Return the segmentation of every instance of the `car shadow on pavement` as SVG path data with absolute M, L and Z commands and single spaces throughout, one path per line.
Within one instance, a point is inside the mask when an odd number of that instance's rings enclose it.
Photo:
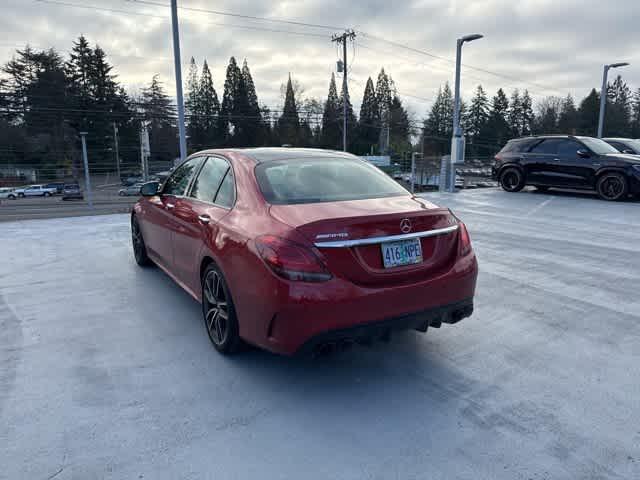
M 520 192 L 522 194 L 547 195 L 562 198 L 573 198 L 589 200 L 605 203 L 640 204 L 640 196 L 630 196 L 625 200 L 618 202 L 607 202 L 599 198 L 595 192 L 580 190 L 563 190 L 551 189 L 544 191 L 539 190 L 534 187 L 527 187 Z

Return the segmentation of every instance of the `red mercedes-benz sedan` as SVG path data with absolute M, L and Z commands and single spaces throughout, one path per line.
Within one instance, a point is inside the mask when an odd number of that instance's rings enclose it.
M 478 264 L 465 225 L 450 212 L 410 193 L 377 168 L 347 153 L 322 150 L 282 148 L 208 150 L 192 155 L 161 185 L 153 181 L 142 186 L 142 197 L 132 211 L 131 221 L 134 255 L 138 265 L 156 264 L 202 304 L 205 327 L 215 348 L 223 353 L 234 353 L 244 341 L 277 353 L 315 352 L 351 343 L 389 338 L 393 331 L 411 329 L 426 331 L 429 326 L 440 327 L 442 323 L 454 323 L 472 314 Z

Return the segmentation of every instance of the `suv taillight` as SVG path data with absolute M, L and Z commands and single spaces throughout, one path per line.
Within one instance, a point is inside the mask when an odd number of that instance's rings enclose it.
M 332 276 L 325 266 L 319 256 L 319 252 L 315 253 L 312 247 L 308 247 L 304 245 L 293 242 L 280 237 L 270 235 L 266 235 L 257 238 L 255 242 L 258 252 L 268 267 L 276 274 L 285 279 L 293 281 L 316 282 L 323 282 L 332 278 Z

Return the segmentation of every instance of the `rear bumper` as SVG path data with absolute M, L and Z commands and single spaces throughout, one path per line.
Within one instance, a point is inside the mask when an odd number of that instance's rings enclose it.
M 437 326 L 439 322 L 452 323 L 471 314 L 477 276 L 477 261 L 473 253 L 454 262 L 449 269 L 416 283 L 378 288 L 359 286 L 347 280 L 335 277 L 326 283 L 316 284 L 290 282 L 285 285 L 279 281 L 273 296 L 262 297 L 262 303 L 259 307 L 260 317 L 268 321 L 261 332 L 246 332 L 245 339 L 273 352 L 290 355 L 302 350 L 312 349 L 319 344 L 337 339 L 386 337 L 392 330 L 425 329 L 429 326 Z M 259 306 L 252 302 L 252 310 Z M 256 317 L 256 324 L 263 323 Z
M 429 326 L 439 328 L 442 323 L 453 324 L 472 315 L 473 311 L 473 299 L 469 298 L 460 302 L 455 303 L 376 322 L 358 325 L 352 327 L 324 332 L 311 338 L 300 347 L 296 353 L 301 355 L 322 353 L 326 349 L 331 350 L 335 348 L 339 349 L 353 343 L 365 344 L 375 340 L 388 340 L 392 333 L 407 330 L 415 330 L 426 332 Z

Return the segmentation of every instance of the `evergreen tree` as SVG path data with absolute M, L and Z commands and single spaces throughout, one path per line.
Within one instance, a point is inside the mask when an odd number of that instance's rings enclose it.
M 522 111 L 522 121 L 521 119 L 522 130 L 521 135 L 526 136 L 531 135 L 533 131 L 533 127 L 535 119 L 533 108 L 533 103 L 528 90 L 525 89 L 521 99 Z
M 631 107 L 631 91 L 620 75 L 618 75 L 612 84 L 608 84 L 607 108 L 605 111 L 604 136 L 625 137 L 629 135 L 629 131 Z
M 473 155 L 479 155 L 481 150 L 477 144 L 479 142 L 481 133 L 484 130 L 489 117 L 489 103 L 487 95 L 481 85 L 478 85 L 476 92 L 472 100 L 466 116 L 465 123 L 466 124 L 465 131 L 469 140 L 469 144 L 466 149 Z
M 370 154 L 375 150 L 379 140 L 380 110 L 378 106 L 376 94 L 371 76 L 366 83 L 362 102 L 360 110 L 360 114 L 357 135 L 357 152 L 360 154 Z
M 570 134 L 574 135 L 577 134 L 578 126 L 578 114 L 573 97 L 569 93 L 562 104 L 558 122 L 558 131 L 563 134 Z
M 387 141 L 390 123 L 390 111 L 393 98 L 393 92 L 395 88 L 392 79 L 388 76 L 383 67 L 378 76 L 375 90 L 376 96 L 376 100 L 379 110 L 380 127 L 379 138 L 379 146 L 381 153 L 386 152 L 389 148 Z
M 227 68 L 221 110 L 221 115 L 220 130 L 223 136 L 225 144 L 234 146 L 237 140 L 243 135 L 238 131 L 241 126 L 242 118 L 243 102 L 241 97 L 244 93 L 246 103 L 246 97 L 242 73 L 234 57 L 231 57 Z
M 202 143 L 201 148 L 210 148 L 216 146 L 220 146 L 222 141 L 221 134 L 219 127 L 220 106 L 217 94 L 214 87 L 211 73 L 206 60 L 203 63 L 198 92 L 198 112 L 199 116 L 198 123 L 201 129 L 202 137 Z
M 409 152 L 411 149 L 410 132 L 410 125 L 409 116 L 400 99 L 397 95 L 394 95 L 390 107 L 390 146 L 392 151 L 398 153 Z
M 507 119 L 509 104 L 507 97 L 501 87 L 492 99 L 489 117 L 484 130 L 481 134 L 482 142 L 483 147 L 488 150 L 495 150 L 501 148 L 511 137 L 509 125 Z
M 282 114 L 277 123 L 278 136 L 280 143 L 295 146 L 299 145 L 300 124 L 299 119 L 295 96 L 292 84 L 291 77 L 289 76 L 286 89 L 285 101 Z
M 340 131 L 344 128 L 344 108 L 345 96 L 346 98 L 347 133 L 347 150 L 352 152 L 355 144 L 355 134 L 357 122 L 350 99 L 349 91 L 346 85 L 344 87 L 345 92 L 341 92 L 338 104 Z M 344 148 L 344 143 L 341 133 L 340 149 Z
M 328 96 L 324 106 L 322 121 L 321 145 L 326 148 L 336 149 L 340 148 L 342 136 L 340 118 L 341 118 L 340 101 L 337 92 L 334 74 L 332 72 L 329 88 Z
M 150 140 L 151 160 L 172 161 L 178 156 L 177 129 L 175 123 L 175 110 L 169 97 L 165 92 L 161 82 L 159 80 L 158 75 L 154 75 L 150 84 L 142 90 L 142 94 L 141 103 L 143 107 L 144 118 L 147 125 Z
M 69 82 L 69 87 L 72 105 L 75 110 L 90 110 L 92 106 L 92 90 L 90 80 L 94 61 L 93 56 L 93 52 L 87 40 L 84 36 L 80 36 L 73 44 L 69 59 L 66 65 L 66 72 Z M 92 130 L 91 119 L 85 114 L 74 119 L 74 124 L 78 129 L 82 129 L 88 131 Z
M 523 124 L 522 119 L 523 115 L 523 111 L 521 99 L 518 89 L 515 89 L 512 93 L 508 110 L 507 119 L 512 137 L 518 137 L 522 136 L 523 128 Z
M 440 88 L 427 118 L 424 124 L 424 135 L 425 151 L 438 156 L 448 154 L 450 150 L 451 139 L 453 132 L 453 96 L 448 83 L 446 83 L 444 88 Z
M 203 148 L 203 132 L 201 111 L 200 104 L 200 85 L 197 66 L 195 59 L 191 56 L 187 78 L 185 104 L 187 133 L 189 137 L 188 141 L 189 147 L 191 151 L 196 151 Z
M 640 138 L 640 88 L 638 88 L 634 94 L 631 106 L 630 131 L 632 138 L 636 139 Z
M 261 145 L 263 134 L 262 129 L 263 129 L 261 113 L 254 83 L 246 58 L 243 63 L 242 72 L 242 78 L 246 99 L 246 112 L 244 122 L 244 128 L 246 132 L 247 142 L 246 146 L 254 146 Z
M 584 98 L 581 103 L 578 112 L 578 128 L 581 135 L 595 136 L 597 133 L 598 120 L 600 104 L 600 96 L 594 87 L 586 98 Z

